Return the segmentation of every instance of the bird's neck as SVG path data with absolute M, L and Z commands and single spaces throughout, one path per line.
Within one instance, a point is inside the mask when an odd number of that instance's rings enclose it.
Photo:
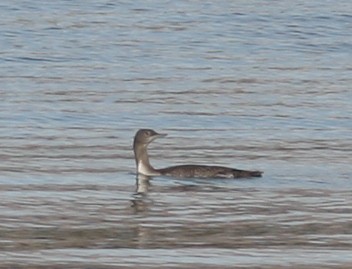
M 135 143 L 134 146 L 134 150 L 136 165 L 138 174 L 142 174 L 148 176 L 160 175 L 160 174 L 157 170 L 152 167 L 149 161 L 149 155 L 148 157 L 147 146 L 149 145 Z

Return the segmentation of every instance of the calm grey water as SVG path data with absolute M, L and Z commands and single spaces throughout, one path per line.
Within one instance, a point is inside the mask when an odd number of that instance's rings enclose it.
M 291 268 L 351 268 L 352 264 L 352 104 L 352 4 L 350 0 L 270 1 L 105 1 L 15 1 L 5 0 L 0 3 L 0 99 L 0 268 L 109 268 L 113 267 L 140 268 Z M 134 160 L 131 145 L 134 134 L 142 126 L 170 134 L 151 145 L 152 164 L 156 167 L 185 163 L 220 164 L 245 169 L 259 169 L 264 171 L 264 178 L 249 180 L 191 180 L 164 178 L 136 181 Z

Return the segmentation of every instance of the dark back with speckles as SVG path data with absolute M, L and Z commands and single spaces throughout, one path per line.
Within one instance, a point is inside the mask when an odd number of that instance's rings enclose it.
M 252 171 L 240 170 L 226 167 L 218 166 L 194 165 L 181 165 L 177 166 L 173 166 L 157 170 L 163 175 L 186 178 L 194 178 L 192 177 L 199 178 L 242 178 L 257 177 L 261 177 L 262 172 L 258 171 Z

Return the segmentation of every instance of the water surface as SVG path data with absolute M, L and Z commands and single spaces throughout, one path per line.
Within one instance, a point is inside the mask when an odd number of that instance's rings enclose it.
M 3 1 L 0 5 L 0 60 L 1 64 L 0 151 L 0 268 L 101 268 L 120 267 L 217 268 L 350 268 L 352 264 L 352 194 L 351 171 L 352 140 L 351 43 L 352 4 L 348 1 L 235 1 L 186 1 L 166 2 L 153 0 L 142 4 L 129 1 L 98 1 L 33 1 L 27 2 Z M 135 131 L 142 127 L 149 127 L 170 135 L 151 144 L 150 154 L 155 167 L 186 163 L 219 164 L 242 169 L 258 169 L 264 171 L 264 178 L 249 180 L 214 180 L 158 178 L 137 181 L 131 144 Z

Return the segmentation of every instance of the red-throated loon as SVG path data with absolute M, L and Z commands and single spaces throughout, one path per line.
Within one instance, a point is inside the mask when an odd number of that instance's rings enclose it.
M 218 166 L 196 165 L 181 165 L 173 166 L 161 169 L 156 169 L 152 167 L 149 161 L 147 149 L 148 145 L 157 138 L 166 136 L 166 134 L 160 134 L 150 129 L 139 129 L 134 138 L 133 148 L 134 150 L 135 158 L 137 169 L 137 173 L 148 176 L 157 176 L 162 175 L 183 178 L 191 178 L 195 177 L 200 178 L 238 178 L 261 177 L 262 173 L 261 171 L 252 171 L 240 170 L 226 167 Z

